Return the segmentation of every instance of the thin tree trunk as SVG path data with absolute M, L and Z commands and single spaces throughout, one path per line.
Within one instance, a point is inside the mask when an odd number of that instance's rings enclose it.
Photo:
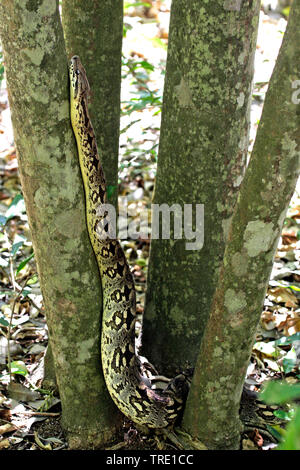
M 185 248 L 186 240 L 152 240 L 149 264 L 143 339 L 145 355 L 165 373 L 170 374 L 188 364 L 194 364 L 208 316 L 222 258 L 229 224 L 247 160 L 249 123 L 253 70 L 253 64 L 258 25 L 259 1 L 244 1 L 239 9 L 234 9 L 231 4 L 223 0 L 211 2 L 192 0 L 173 0 L 172 4 L 159 155 L 154 200 L 154 204 L 179 204 L 183 210 L 184 204 L 204 204 L 205 235 L 203 249 L 190 251 Z
M 91 88 L 89 111 L 95 132 L 103 166 L 107 184 L 111 189 L 108 194 L 111 194 L 110 202 L 117 205 L 118 166 L 120 111 L 121 65 L 121 57 L 123 30 L 123 0 L 108 0 L 104 2 L 100 0 L 63 0 L 62 5 L 62 19 L 67 53 L 69 58 L 74 55 L 79 55 L 86 70 Z
M 101 295 L 98 271 L 86 230 L 83 189 L 79 170 L 77 152 L 69 118 L 69 86 L 67 62 L 57 0 L 31 0 L 22 2 L 15 0 L 2 0 L 0 6 L 0 31 L 4 54 L 8 88 L 22 187 L 29 221 L 50 334 L 50 338 L 63 412 L 63 425 L 68 434 L 70 446 L 84 448 L 101 446 L 112 437 L 121 420 L 107 392 L 101 372 L 99 336 L 100 326 Z
M 253 152 L 241 189 L 228 237 L 223 266 L 221 270 L 208 324 L 205 331 L 184 416 L 183 427 L 212 448 L 224 449 L 229 448 L 237 448 L 239 443 L 239 420 L 238 416 L 241 392 L 262 307 L 276 249 L 288 205 L 294 190 L 299 172 L 300 154 L 300 105 L 293 86 L 300 76 L 300 0 L 294 0 L 287 29 L 268 90 Z

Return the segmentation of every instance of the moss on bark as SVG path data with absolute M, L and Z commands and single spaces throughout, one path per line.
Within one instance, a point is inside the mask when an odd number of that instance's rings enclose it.
M 85 448 L 103 446 L 113 435 L 120 422 L 120 417 L 107 392 L 101 371 L 99 336 L 101 303 L 101 292 L 98 271 L 86 230 L 83 189 L 79 170 L 77 152 L 69 117 L 69 87 L 67 61 L 57 0 L 2 0 L 0 6 L 0 32 L 4 52 L 7 81 L 22 187 L 26 205 L 47 317 L 51 344 L 63 411 L 63 424 L 68 434 L 71 447 Z
M 107 185 L 115 188 L 111 198 L 111 202 L 117 206 L 118 163 L 120 115 L 121 60 L 123 28 L 123 0 L 115 0 L 98 1 L 90 0 L 64 0 L 62 4 L 62 19 L 67 53 L 69 58 L 74 55 L 79 55 L 86 70 L 91 89 L 89 110 L 95 133 L 104 169 Z
M 250 105 L 253 73 L 253 63 L 257 33 L 259 6 L 259 1 L 245 1 L 239 10 L 231 10 L 223 1 L 173 0 L 172 4 L 160 143 L 154 203 L 181 204 L 204 204 L 204 247 L 200 250 L 188 251 L 185 247 L 186 240 L 152 240 L 149 265 L 143 340 L 145 355 L 165 373 L 171 374 L 188 364 L 194 365 L 208 315 L 224 250 L 228 226 L 243 175 L 247 158 Z
M 204 335 L 184 416 L 183 425 L 185 429 L 202 441 L 210 448 L 225 449 L 238 447 L 240 426 L 238 414 L 243 383 L 250 356 L 277 245 L 287 208 L 294 190 L 299 173 L 300 151 L 300 106 L 293 98 L 294 91 L 293 84 L 300 75 L 300 0 L 294 0 L 287 29 L 268 90 L 253 152 L 241 189 L 233 217 L 226 246 L 223 265 L 221 269 L 208 323 Z

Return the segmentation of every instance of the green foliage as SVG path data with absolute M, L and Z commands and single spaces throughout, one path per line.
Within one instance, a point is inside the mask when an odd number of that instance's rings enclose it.
M 0 225 L 3 225 L 5 227 L 10 220 L 16 217 L 22 217 L 26 210 L 24 200 L 22 194 L 17 194 L 9 206 L 5 214 L 0 216 Z M 10 257 L 14 258 L 18 255 L 19 251 L 27 241 L 26 237 L 18 235 L 14 236 L 14 242 L 11 244 L 9 253 Z M 15 275 L 16 274 L 23 270 L 30 260 L 34 257 L 34 252 L 27 257 L 18 264 Z M 4 258 L 0 258 L 0 265 L 3 267 L 8 267 L 8 262 Z
M 25 259 L 19 264 L 17 268 L 16 273 L 17 274 L 21 271 L 34 256 L 34 254 L 33 252 L 30 256 Z
M 132 92 L 132 93 L 137 95 L 137 97 L 136 98 L 132 98 L 128 103 L 127 101 L 128 104 L 125 109 L 126 109 L 127 113 L 131 113 L 133 111 L 139 111 L 149 106 L 153 106 L 152 107 L 156 106 L 160 107 L 162 103 L 161 102 L 161 97 L 156 95 L 156 91 L 152 91 L 148 89 L 149 90 L 142 90 L 138 92 Z
M 0 225 L 2 225 L 2 230 L 0 234 L 0 248 L 1 252 L 0 263 L 0 268 L 4 276 L 0 293 L 10 303 L 12 297 L 17 297 L 24 298 L 32 292 L 30 285 L 37 282 L 37 275 L 32 275 L 28 278 L 31 267 L 23 274 L 22 272 L 34 257 L 32 250 L 32 242 L 27 240 L 26 234 L 23 230 L 24 223 L 27 219 L 24 200 L 22 194 L 17 194 L 14 198 L 4 214 L 0 215 Z M 0 324 L 2 327 L 9 328 L 9 322 L 4 313 L 0 312 Z M 17 292 L 13 287 L 16 281 L 23 286 L 22 292 Z M 9 224 L 14 218 L 14 224 Z M 25 286 L 23 278 L 26 280 L 26 288 Z M 16 230 L 16 226 L 21 228 Z M 13 373 L 22 373 L 17 371 Z
M 267 383 L 260 395 L 260 399 L 264 401 L 265 403 L 270 405 L 275 404 L 281 405 L 294 400 L 300 397 L 300 383 L 294 384 L 289 384 L 285 382 L 279 381 L 272 381 Z
M 282 10 L 282 14 L 287 18 L 289 17 L 290 10 L 290 6 L 287 7 L 286 7 Z
M 23 197 L 21 194 L 17 194 L 14 198 L 7 210 L 5 214 L 0 216 L 0 225 L 4 225 L 11 219 L 15 217 L 20 217 L 24 212 L 25 214 L 25 205 Z
M 125 1 L 124 4 L 124 8 L 125 12 L 131 7 L 139 7 L 137 6 L 151 7 L 151 5 L 149 3 L 137 1 Z
M 0 312 L 0 325 L 5 326 L 3 327 L 8 327 L 9 325 L 9 323 L 4 316 L 2 312 Z
M 129 8 L 133 7 L 135 8 L 141 6 L 149 8 L 152 6 L 150 4 L 146 2 L 137 1 L 131 0 L 133 1 L 125 1 L 124 4 L 124 14 L 126 15 L 128 12 Z M 126 37 L 127 31 L 133 27 L 129 24 L 125 22 L 123 25 L 123 37 Z
M 282 443 L 279 445 L 278 450 L 300 450 L 300 408 L 299 406 L 296 410 L 293 418 L 288 425 L 286 431 L 285 437 Z
M 28 373 L 26 366 L 24 362 L 19 360 L 20 361 L 12 361 L 10 365 L 11 374 L 16 374 L 24 376 L 26 376 Z
M 143 109 L 151 107 L 156 108 L 154 114 L 160 112 L 162 104 L 162 97 L 159 90 L 152 90 L 149 85 L 150 78 L 149 74 L 154 71 L 154 66 L 144 59 L 143 60 L 123 57 L 123 69 L 124 71 L 123 78 L 132 75 L 132 80 L 131 84 L 136 87 L 136 90 L 131 93 L 136 96 L 130 100 L 122 103 L 126 105 L 123 109 L 123 114 L 129 114 L 134 111 L 142 111 Z
M 263 356 L 263 361 L 268 364 L 268 367 L 273 370 L 278 372 L 282 372 L 288 374 L 297 368 L 297 355 L 294 347 L 293 342 L 300 339 L 300 333 L 298 332 L 291 336 L 287 337 L 284 336 L 277 340 L 269 341 L 259 341 L 254 344 L 253 348 L 253 352 L 259 351 Z M 256 359 L 258 361 L 261 359 L 257 356 Z M 288 345 L 290 347 L 288 350 Z
M 167 50 L 167 46 L 165 42 L 160 38 L 159 37 L 155 37 L 151 39 L 151 41 L 154 47 L 158 47 L 163 49 L 166 50 Z
M 300 340 L 300 332 L 298 332 L 290 336 L 284 336 L 277 340 L 275 342 L 276 345 L 283 346 L 291 344 L 295 341 Z
M 281 430 L 283 435 L 282 441 L 278 447 L 279 450 L 300 450 L 300 407 L 290 403 L 300 399 L 300 383 L 290 384 L 280 381 L 272 381 L 267 383 L 260 395 L 260 399 L 269 405 L 273 404 L 284 405 L 288 404 L 291 408 L 287 411 L 279 410 L 275 413 L 277 417 L 288 420 L 289 422 L 285 431 Z
M 25 241 L 20 241 L 18 242 L 17 242 L 12 245 L 11 252 L 11 256 L 14 257 L 17 253 L 20 247 L 23 246 L 24 242 Z

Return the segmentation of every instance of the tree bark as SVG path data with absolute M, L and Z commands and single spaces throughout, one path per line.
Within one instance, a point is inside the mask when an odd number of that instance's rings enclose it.
M 122 42 L 123 32 L 123 0 L 108 0 L 104 2 L 99 0 L 63 0 L 62 5 L 62 19 L 67 53 L 69 58 L 74 55 L 79 55 L 86 70 L 91 89 L 89 111 L 95 132 L 103 166 L 107 184 L 111 188 L 109 192 L 111 202 L 117 207 L 118 163 L 120 116 L 121 61 Z
M 57 0 L 30 0 L 26 2 L 15 0 L 2 0 L 0 6 L 0 31 L 4 54 L 9 97 L 21 180 L 38 269 L 40 282 L 46 311 L 52 349 L 63 412 L 63 425 L 68 434 L 70 447 L 75 448 L 99 447 L 112 438 L 120 422 L 120 417 L 107 392 L 101 372 L 99 336 L 100 326 L 101 296 L 98 270 L 91 248 L 86 229 L 83 189 L 79 169 L 77 152 L 69 117 L 69 86 L 67 60 Z
M 185 204 L 205 204 L 205 220 L 204 249 L 189 251 L 185 248 L 186 240 L 152 240 L 149 264 L 143 339 L 145 355 L 164 373 L 171 374 L 188 364 L 194 365 L 217 282 L 230 220 L 247 161 L 248 139 L 254 56 L 258 28 L 259 1 L 245 1 L 238 10 L 231 9 L 230 3 L 223 0 L 208 2 L 173 0 L 172 5 L 159 153 L 154 200 L 156 204 L 178 204 L 183 208 Z
M 299 174 L 300 152 L 300 105 L 295 96 L 294 81 L 300 78 L 300 0 L 294 0 L 287 29 L 268 90 L 253 152 L 242 186 L 231 224 L 222 267 L 213 301 L 209 319 L 202 342 L 194 376 L 183 420 L 183 427 L 211 448 L 226 449 L 238 448 L 240 428 L 238 414 L 242 388 L 261 312 L 276 249 L 286 212 Z

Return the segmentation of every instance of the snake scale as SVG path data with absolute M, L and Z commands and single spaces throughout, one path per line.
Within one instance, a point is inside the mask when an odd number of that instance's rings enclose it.
M 100 157 L 97 148 L 95 135 L 88 111 L 88 98 L 90 89 L 85 70 L 78 56 L 73 56 L 69 65 L 70 84 L 70 107 L 71 121 L 77 144 L 81 172 L 84 186 L 86 209 L 86 222 L 90 240 L 99 268 L 103 294 L 103 306 L 101 340 L 101 356 L 103 373 L 108 390 L 114 402 L 124 415 L 136 423 L 152 428 L 163 428 L 173 424 L 182 408 L 187 385 L 184 374 L 179 375 L 170 381 L 164 390 L 156 390 L 152 379 L 144 375 L 140 358 L 136 352 L 135 347 L 136 297 L 134 282 L 126 257 L 118 240 L 107 238 L 108 227 L 103 224 L 103 215 L 99 215 L 99 208 L 108 202 L 105 179 Z

